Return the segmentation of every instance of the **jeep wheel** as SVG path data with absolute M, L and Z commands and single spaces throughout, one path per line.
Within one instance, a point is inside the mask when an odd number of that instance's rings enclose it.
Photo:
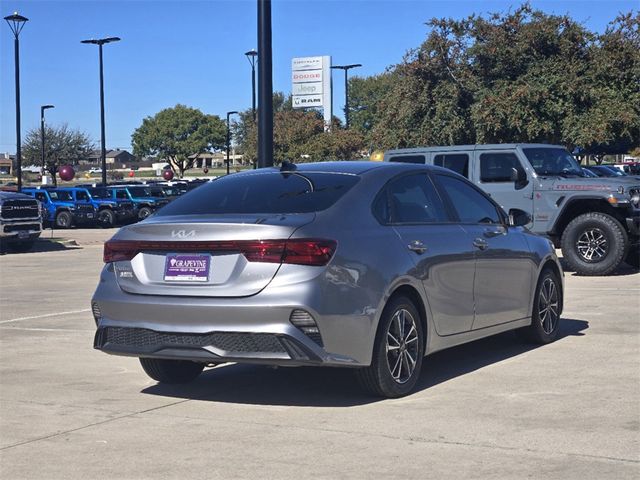
M 55 220 L 55 227 L 65 229 L 71 228 L 72 224 L 72 217 L 70 212 L 65 211 L 61 211 L 56 215 Z
M 640 269 L 640 246 L 635 246 L 630 249 L 625 258 L 625 263 L 634 268 L 635 269 Z
M 151 216 L 152 210 L 148 207 L 143 207 L 139 209 L 138 216 L 139 220 L 143 220 L 149 216 L 150 214 Z
M 188 383 L 192 381 L 200 375 L 204 368 L 205 364 L 184 360 L 153 359 L 151 358 L 139 358 L 141 364 L 146 374 L 151 378 L 161 383 L 174 384 Z
M 100 210 L 98 214 L 98 222 L 101 227 L 105 228 L 112 227 L 115 223 L 115 215 L 113 211 L 106 208 L 107 209 Z
M 569 267 L 578 274 L 587 276 L 606 275 L 614 271 L 623 260 L 627 247 L 628 239 L 625 231 L 620 223 L 610 215 L 598 212 L 590 212 L 577 217 L 568 224 L 562 236 L 561 243 L 563 256 Z
M 373 357 L 370 367 L 356 369 L 357 379 L 363 388 L 374 395 L 391 398 L 399 397 L 409 394 L 414 387 L 420 374 L 424 351 L 424 342 L 421 322 L 418 311 L 412 301 L 405 297 L 400 296 L 391 299 L 383 311 L 380 321 L 373 350 Z

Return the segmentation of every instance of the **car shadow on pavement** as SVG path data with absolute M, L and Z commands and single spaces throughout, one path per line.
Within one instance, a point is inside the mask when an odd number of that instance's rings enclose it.
M 0 254 L 7 254 L 11 255 L 58 251 L 82 249 L 75 241 L 61 238 L 38 238 L 33 245 L 33 247 L 26 251 L 14 250 L 8 247 L 6 250 L 1 252 Z
M 165 385 L 157 384 L 143 389 L 142 393 L 167 397 L 217 402 L 244 404 L 313 407 L 347 407 L 369 404 L 384 400 L 365 394 L 360 388 L 351 369 L 311 367 L 285 368 L 276 369 L 263 366 L 231 364 L 207 370 L 195 381 L 186 385 Z M 521 343 L 512 332 L 506 332 L 498 335 L 435 353 L 425 359 L 422 374 L 412 394 L 496 363 L 545 346 Z M 569 336 L 582 336 L 589 327 L 587 321 L 563 318 L 557 342 Z
M 622 263 L 612 272 L 606 275 L 609 277 L 616 276 L 623 276 L 632 275 L 640 273 L 639 270 L 630 266 L 625 263 Z M 561 265 L 565 274 L 570 274 L 576 277 L 582 276 L 576 273 L 567 263 L 563 258 L 560 258 Z

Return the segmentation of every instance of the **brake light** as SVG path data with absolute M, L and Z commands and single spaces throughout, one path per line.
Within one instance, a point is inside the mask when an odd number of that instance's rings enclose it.
M 192 242 L 186 241 L 140 241 L 110 240 L 104 244 L 103 261 L 106 263 L 131 260 L 140 252 L 195 252 L 216 254 L 231 253 L 241 253 L 250 262 L 280 263 L 315 266 L 322 266 L 327 264 L 334 255 L 337 245 L 334 240 L 308 239 L 289 239 L 291 240 L 221 241 Z

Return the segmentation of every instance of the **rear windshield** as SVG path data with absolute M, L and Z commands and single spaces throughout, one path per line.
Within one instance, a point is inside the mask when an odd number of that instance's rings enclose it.
M 203 214 L 248 214 L 305 213 L 321 211 L 330 207 L 358 182 L 359 178 L 352 175 L 325 173 L 266 173 L 247 175 L 231 175 L 206 184 L 184 196 L 180 197 L 159 211 L 156 216 Z

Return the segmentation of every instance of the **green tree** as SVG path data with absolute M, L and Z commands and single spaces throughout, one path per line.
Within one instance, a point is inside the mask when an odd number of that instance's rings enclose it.
M 139 156 L 156 155 L 168 161 L 174 171 L 182 178 L 185 171 L 193 167 L 198 156 L 212 150 L 224 148 L 226 136 L 226 123 L 217 116 L 204 114 L 199 110 L 178 104 L 174 107 L 165 109 L 159 112 L 155 116 L 145 118 L 141 126 L 132 133 L 132 141 L 134 154 Z
M 396 77 L 391 73 L 387 72 L 382 74 L 365 77 L 354 76 L 349 78 L 350 128 L 358 130 L 364 133 L 369 132 L 374 125 L 380 113 L 379 108 L 380 102 L 392 87 Z
M 60 166 L 66 164 L 75 165 L 80 160 L 88 157 L 95 147 L 89 136 L 80 130 L 72 129 L 66 124 L 58 126 L 46 125 L 45 130 L 45 157 L 46 171 L 51 174 L 54 184 L 57 185 L 57 173 Z M 22 147 L 22 154 L 25 162 L 37 165 L 42 165 L 41 134 L 40 128 L 32 128 L 27 132 Z
M 564 144 L 571 148 L 579 146 L 589 153 L 613 153 L 627 151 L 640 144 L 640 15 L 624 14 L 611 23 L 604 34 L 596 35 L 566 15 L 548 15 L 525 4 L 506 14 L 495 13 L 486 17 L 472 16 L 461 20 L 432 19 L 427 24 L 431 30 L 421 47 L 409 52 L 401 63 L 391 69 L 394 82 L 377 103 L 376 118 L 370 135 L 377 147 L 385 148 L 424 145 L 446 145 L 466 143 L 543 142 Z
M 335 118 L 330 132 L 325 132 L 323 119 L 319 112 L 314 110 L 294 110 L 291 106 L 291 96 L 286 97 L 278 91 L 274 95 L 274 164 L 279 164 L 283 161 L 287 160 L 298 163 L 303 162 L 333 160 L 344 160 L 362 157 L 359 153 L 366 148 L 363 134 L 357 131 L 342 129 L 339 121 Z M 234 125 L 235 139 L 246 160 L 253 162 L 257 160 L 257 130 L 250 110 L 242 112 L 239 116 L 240 120 Z

